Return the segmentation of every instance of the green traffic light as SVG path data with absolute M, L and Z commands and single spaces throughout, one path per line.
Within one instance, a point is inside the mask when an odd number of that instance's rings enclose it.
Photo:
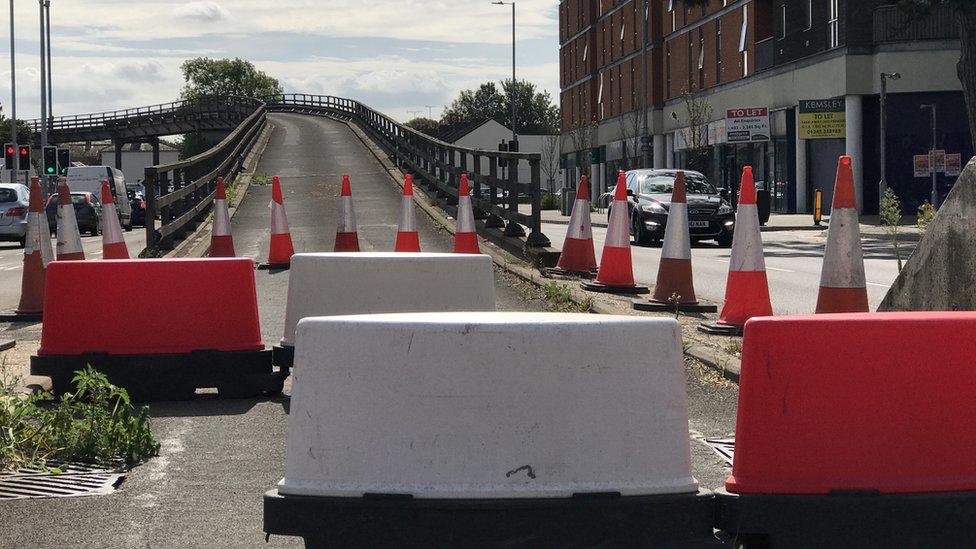
M 54 169 L 53 167 L 48 167 L 47 169 L 47 173 L 52 174 L 53 174 L 55 170 Z

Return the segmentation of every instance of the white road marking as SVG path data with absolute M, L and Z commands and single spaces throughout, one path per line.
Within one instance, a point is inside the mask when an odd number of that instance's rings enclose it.
M 787 273 L 795 273 L 796 271 L 791 270 L 772 267 L 766 266 L 766 270 Z
M 892 287 L 890 285 L 874 283 L 870 282 L 866 282 L 867 285 L 875 286 L 884 288 L 888 288 Z

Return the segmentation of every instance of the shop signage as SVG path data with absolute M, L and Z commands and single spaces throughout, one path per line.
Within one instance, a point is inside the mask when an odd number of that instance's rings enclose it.
M 938 173 L 945 173 L 946 169 L 946 150 L 936 150 L 932 153 L 934 153 L 935 171 Z
M 800 100 L 799 105 L 799 138 L 804 139 L 841 139 L 846 137 L 846 108 L 844 99 L 827 99 L 825 100 Z
M 962 159 L 961 154 L 957 153 L 958 154 L 947 154 L 945 157 L 945 175 L 951 177 L 957 177 L 961 174 L 962 168 Z
M 929 167 L 930 165 L 930 155 L 926 154 L 924 155 L 914 155 L 913 159 L 914 173 L 914 177 L 918 178 L 930 176 L 931 172 Z
M 726 114 L 726 138 L 728 143 L 744 143 L 769 141 L 770 137 L 769 110 L 764 107 L 729 109 Z

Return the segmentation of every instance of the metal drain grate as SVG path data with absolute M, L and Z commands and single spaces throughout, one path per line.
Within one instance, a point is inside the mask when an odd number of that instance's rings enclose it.
M 113 492 L 125 475 L 113 470 L 72 463 L 52 465 L 61 469 L 62 473 L 55 474 L 43 469 L 23 468 L 13 473 L 0 473 L 0 500 L 39 498 L 74 497 L 107 494 Z

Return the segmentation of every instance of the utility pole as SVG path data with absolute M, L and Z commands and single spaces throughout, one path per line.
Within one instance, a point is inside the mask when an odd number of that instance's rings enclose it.
M 53 72 L 51 60 L 51 34 L 50 11 L 51 0 L 44 0 L 46 16 L 47 44 L 47 83 L 48 117 L 51 121 L 51 129 L 53 129 Z
M 881 81 L 880 106 L 880 172 L 879 195 L 879 215 L 881 211 L 880 203 L 882 203 L 885 192 L 887 188 L 886 173 L 886 139 L 887 113 L 886 108 L 887 96 L 887 79 L 897 80 L 901 77 L 900 73 L 886 73 L 882 72 L 880 75 Z
M 46 36 L 45 13 L 43 0 L 39 0 L 40 44 L 40 61 L 41 91 L 40 95 L 41 103 L 41 150 L 48 145 L 47 118 L 47 89 Z M 46 175 L 43 175 L 46 183 Z
M 937 147 L 937 104 L 924 104 L 920 106 L 921 110 L 931 110 L 931 147 L 929 155 L 929 159 L 931 178 L 931 203 L 934 208 L 938 210 L 939 204 L 939 198 L 937 186 L 937 175 L 935 159 L 935 151 Z
M 495 5 L 511 5 L 512 9 L 512 69 L 511 102 L 511 120 L 512 140 L 515 144 L 518 141 L 516 128 L 517 124 L 516 89 L 516 2 L 495 1 L 491 3 Z
M 648 62 L 647 51 L 649 39 L 649 26 L 648 17 L 649 13 L 648 0 L 644 0 L 643 5 L 644 10 L 643 19 L 642 69 L 642 86 L 641 115 L 643 123 L 641 139 L 641 168 L 647 168 L 651 167 L 651 153 L 647 105 Z
M 14 20 L 14 0 L 9 0 L 10 14 L 10 54 L 11 76 L 11 141 L 16 152 L 18 150 L 17 135 L 16 94 L 16 79 L 15 56 L 15 36 L 14 31 L 15 27 Z M 16 183 L 16 169 L 12 169 L 10 175 L 10 183 Z M 17 168 L 15 163 L 14 168 Z

